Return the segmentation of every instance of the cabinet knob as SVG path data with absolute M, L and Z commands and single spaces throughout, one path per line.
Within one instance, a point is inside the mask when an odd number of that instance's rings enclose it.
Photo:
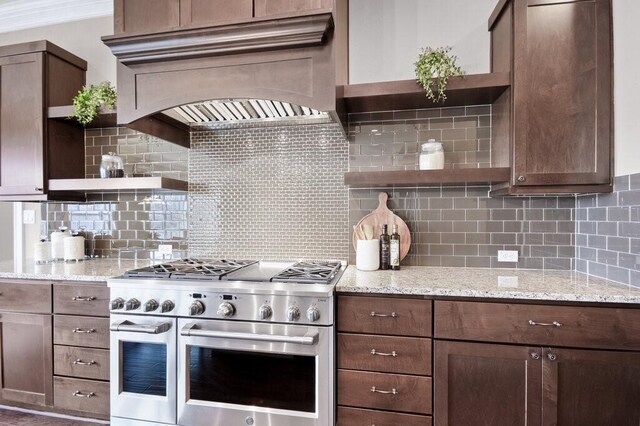
M 530 354 L 531 358 L 535 360 L 539 360 L 541 357 L 539 353 L 535 352 L 534 352 Z
M 550 361 L 556 361 L 557 359 L 557 355 L 552 353 L 548 353 L 547 356 Z
M 517 181 L 520 182 L 524 182 L 526 181 L 526 177 L 521 175 L 522 176 L 518 176 Z
M 36 187 L 34 188 L 36 192 L 42 192 L 43 190 L 43 188 L 41 187 Z

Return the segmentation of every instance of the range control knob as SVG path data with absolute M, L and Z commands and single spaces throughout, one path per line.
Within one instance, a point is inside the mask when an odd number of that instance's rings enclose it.
M 235 312 L 235 308 L 234 307 L 231 303 L 227 302 L 224 302 L 219 305 L 217 312 L 217 315 L 220 316 L 225 317 L 229 317 L 233 316 Z
M 122 298 L 118 297 L 110 301 L 110 309 L 113 310 L 118 310 L 123 308 L 125 304 L 125 300 Z
M 140 306 L 140 301 L 134 298 L 132 298 L 125 302 L 125 309 L 126 311 L 135 310 L 139 308 Z
M 192 316 L 197 316 L 203 314 L 205 310 L 205 308 L 204 304 L 200 301 L 196 300 L 191 305 L 189 309 L 189 315 Z
M 300 317 L 300 311 L 297 307 L 293 306 L 290 306 L 287 310 L 287 317 L 288 321 L 297 321 Z
M 271 317 L 273 312 L 271 307 L 266 304 L 262 304 L 259 309 L 258 314 L 259 319 L 264 320 L 265 320 Z
M 143 311 L 146 312 L 151 312 L 157 310 L 159 306 L 158 302 L 154 299 L 149 299 L 143 306 Z
M 308 320 L 312 322 L 318 321 L 320 318 L 320 310 L 315 306 L 310 306 L 307 311 L 306 313 L 307 317 Z
M 166 300 L 162 302 L 161 307 L 161 312 L 163 313 L 170 312 L 175 308 L 175 304 L 170 300 Z

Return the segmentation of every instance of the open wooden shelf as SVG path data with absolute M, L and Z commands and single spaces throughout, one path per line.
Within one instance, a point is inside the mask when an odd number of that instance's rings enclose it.
M 161 113 L 158 113 L 151 116 L 140 119 L 126 125 L 126 127 L 154 136 L 175 144 L 188 148 L 190 147 L 190 140 L 189 127 L 185 124 L 178 121 Z M 48 108 L 48 118 L 62 120 L 73 124 L 82 127 L 82 124 L 77 121 L 73 116 L 73 106 L 57 106 Z M 117 113 L 115 109 L 100 113 L 86 128 L 93 128 L 114 127 L 118 126 L 117 119 Z
M 510 73 L 505 72 L 501 73 L 492 73 L 468 75 L 461 77 L 453 77 L 449 81 L 446 93 L 448 99 L 443 103 L 435 103 L 427 99 L 423 88 L 414 80 L 407 80 L 347 85 L 343 87 L 343 96 L 346 112 L 351 113 L 445 107 L 488 104 L 493 103 L 510 85 Z
M 493 168 L 467 168 L 459 169 L 425 170 L 382 171 L 360 172 L 349 172 L 345 173 L 344 180 L 345 185 L 356 188 L 371 187 L 404 186 L 446 185 L 467 184 L 489 184 L 509 181 L 511 172 L 509 167 Z

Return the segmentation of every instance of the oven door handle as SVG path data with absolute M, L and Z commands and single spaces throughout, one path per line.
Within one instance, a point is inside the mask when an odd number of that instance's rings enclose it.
M 181 330 L 181 336 L 204 337 L 221 338 L 258 341 L 281 343 L 289 343 L 307 345 L 313 345 L 318 342 L 319 332 L 310 331 L 303 336 L 293 336 L 266 334 L 262 334 L 222 331 L 216 330 L 208 330 L 197 328 L 197 323 L 188 323 Z
M 131 332 L 135 333 L 156 334 L 160 334 L 166 332 L 170 329 L 172 324 L 169 322 L 161 322 L 154 324 L 144 325 L 146 324 L 136 324 L 131 322 L 127 320 L 115 322 L 110 326 L 110 330 L 116 332 Z

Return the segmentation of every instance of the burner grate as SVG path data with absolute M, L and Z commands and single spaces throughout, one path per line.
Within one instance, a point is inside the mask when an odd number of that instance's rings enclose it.
M 331 282 L 335 275 L 339 270 L 341 266 L 341 262 L 298 262 L 272 278 L 271 281 L 293 281 L 299 283 L 316 283 L 327 284 Z
M 225 260 L 196 259 L 190 258 L 163 264 L 156 265 L 125 272 L 124 276 L 127 278 L 145 278 L 168 279 L 187 279 L 210 280 L 217 280 L 224 275 L 257 262 L 252 260 Z

